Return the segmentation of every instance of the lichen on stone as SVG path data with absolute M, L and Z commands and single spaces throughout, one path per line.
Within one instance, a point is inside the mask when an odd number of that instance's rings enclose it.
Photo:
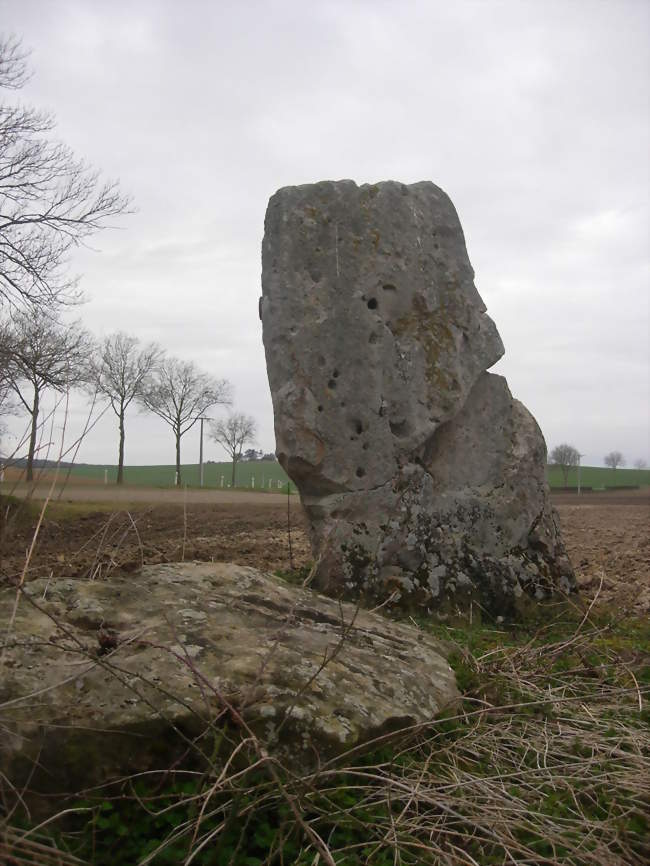
M 475 286 L 460 222 L 448 195 L 429 182 L 406 185 L 390 181 L 369 186 L 341 180 L 281 189 L 269 200 L 263 245 L 263 331 L 279 458 L 298 487 L 309 522 L 315 563 L 314 584 L 329 594 L 439 611 L 448 604 L 464 607 L 476 598 L 491 611 L 513 610 L 524 595 L 535 599 L 575 589 L 575 579 L 558 531 L 545 480 L 546 446 L 532 415 L 511 395 L 505 379 L 486 372 L 504 353 L 501 339 Z M 315 285 L 307 267 L 319 249 L 318 315 L 314 314 Z M 303 217 L 313 210 L 328 217 L 310 224 Z

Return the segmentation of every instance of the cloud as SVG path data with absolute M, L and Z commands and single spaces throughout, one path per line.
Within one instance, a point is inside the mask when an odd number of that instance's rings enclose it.
M 74 262 L 92 299 L 82 314 L 97 334 L 123 328 L 193 360 L 234 382 L 238 408 L 259 418 L 261 448 L 273 448 L 273 426 L 257 312 L 263 220 L 267 199 L 279 186 L 328 178 L 434 180 L 451 195 L 463 224 L 478 287 L 505 340 L 506 355 L 496 369 L 507 374 L 513 390 L 535 413 L 551 445 L 569 439 L 595 463 L 612 447 L 648 459 L 648 267 L 649 5 L 635 0 L 537 3 L 530 0 L 443 3 L 340 0 L 318 3 L 143 0 L 105 4 L 68 0 L 55 4 L 26 0 L 8 7 L 9 27 L 32 45 L 35 76 L 23 95 L 31 102 L 51 108 L 59 118 L 58 135 L 133 194 L 139 211 L 94 243 L 102 252 L 80 251 Z M 153 436 L 154 422 L 135 416 L 127 448 L 132 462 L 168 460 L 165 430 Z M 113 430 L 101 427 L 83 444 L 82 459 L 109 459 L 113 449 Z

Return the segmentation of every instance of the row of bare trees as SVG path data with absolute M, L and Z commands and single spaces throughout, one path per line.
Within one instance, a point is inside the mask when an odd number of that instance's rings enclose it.
M 562 443 L 554 448 L 550 454 L 550 461 L 552 465 L 556 465 L 561 469 L 564 480 L 564 485 L 567 486 L 569 474 L 572 470 L 580 465 L 581 454 L 575 447 L 567 443 Z M 627 464 L 624 456 L 619 450 L 614 450 L 605 455 L 603 459 L 604 465 L 614 470 Z M 638 469 L 643 469 L 648 465 L 644 459 L 636 459 L 633 466 Z
M 181 439 L 214 405 L 231 405 L 231 389 L 228 380 L 216 378 L 199 370 L 194 363 L 167 356 L 160 347 L 152 343 L 142 346 L 136 337 L 119 332 L 104 339 L 95 358 L 90 365 L 89 384 L 101 395 L 108 399 L 118 420 L 119 434 L 118 468 L 117 483 L 123 483 L 125 428 L 125 416 L 127 408 L 134 401 L 155 414 L 171 427 L 175 442 L 176 476 L 178 484 L 181 480 Z
M 77 279 L 68 271 L 69 253 L 116 217 L 129 213 L 131 203 L 113 180 L 107 182 L 51 135 L 56 124 L 52 115 L 14 102 L 13 95 L 30 79 L 29 53 L 17 38 L 0 34 L 0 92 L 10 92 L 13 100 L 0 102 L 0 434 L 5 416 L 23 410 L 30 416 L 27 477 L 31 481 L 37 451 L 43 391 L 50 390 L 63 394 L 78 386 L 107 399 L 119 422 L 118 483 L 124 482 L 125 412 L 134 401 L 154 413 L 172 428 L 175 440 L 177 480 L 180 484 L 180 439 L 212 406 L 231 402 L 230 383 L 202 372 L 192 363 L 168 356 L 155 344 L 143 345 L 133 336 L 117 332 L 97 344 L 79 322 L 65 323 L 61 318 L 62 310 L 82 301 Z M 251 441 L 253 420 L 237 413 L 212 432 L 236 462 L 241 453 L 241 442 Z
M 0 341 L 6 412 L 22 408 L 30 415 L 30 433 L 27 457 L 27 480 L 32 480 L 37 444 L 42 396 L 47 389 L 63 394 L 75 387 L 89 391 L 93 396 L 107 399 L 118 420 L 119 438 L 117 483 L 122 483 L 124 474 L 125 422 L 127 409 L 134 402 L 160 417 L 174 432 L 177 480 L 181 481 L 181 439 L 208 410 L 217 405 L 230 405 L 231 391 L 228 381 L 205 374 L 193 363 L 170 356 L 154 343 L 142 345 L 136 337 L 119 332 L 104 338 L 98 345 L 79 323 L 64 324 L 48 310 L 33 307 L 13 314 L 0 328 Z M 9 404 L 11 394 L 16 400 Z
M 0 433 L 3 417 L 21 407 L 31 416 L 28 473 L 32 475 L 42 391 L 47 388 L 62 392 L 85 376 L 86 335 L 79 327 L 63 325 L 58 317 L 61 309 L 81 301 L 77 278 L 68 271 L 69 254 L 115 217 L 128 212 L 130 204 L 115 182 L 102 182 L 97 172 L 75 157 L 71 150 L 52 136 L 55 124 L 52 114 L 15 102 L 14 94 L 30 79 L 29 53 L 15 36 L 0 35 L 0 93 L 10 93 L 10 100 L 0 100 Z

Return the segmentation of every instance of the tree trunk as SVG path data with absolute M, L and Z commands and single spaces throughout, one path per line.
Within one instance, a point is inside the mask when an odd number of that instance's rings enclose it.
M 231 487 L 234 488 L 235 486 L 236 463 L 236 457 L 233 457 L 232 468 L 232 474 Z
M 568 485 L 568 481 L 569 467 L 567 466 L 563 466 L 561 467 L 564 478 L 564 486 L 567 487 Z
M 180 449 L 181 443 L 181 437 L 180 430 L 175 430 L 176 440 L 176 485 L 180 487 L 181 481 L 181 475 L 180 458 L 181 453 Z
M 27 482 L 33 481 L 33 464 L 35 452 L 38 426 L 39 400 L 39 389 L 35 385 L 34 390 L 34 397 L 32 409 L 32 415 L 31 430 L 28 454 L 26 477 Z
M 119 423 L 119 444 L 118 465 L 117 478 L 116 483 L 119 485 L 123 484 L 124 445 L 125 436 L 124 421 L 124 408 L 120 406 Z

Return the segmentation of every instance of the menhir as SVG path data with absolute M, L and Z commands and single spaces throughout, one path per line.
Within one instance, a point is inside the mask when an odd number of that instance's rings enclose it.
M 283 188 L 270 199 L 265 221 L 261 311 L 279 460 L 297 486 L 310 523 L 314 560 L 314 586 L 331 595 L 362 596 L 366 602 L 414 605 L 442 614 L 469 607 L 470 599 L 495 615 L 511 616 L 527 601 L 575 589 L 574 575 L 560 537 L 545 478 L 546 448 L 540 429 L 526 408 L 513 398 L 503 377 L 485 372 L 504 354 L 503 344 L 475 286 L 459 219 L 448 195 L 429 181 L 408 185 L 391 181 L 362 187 L 349 180 Z

